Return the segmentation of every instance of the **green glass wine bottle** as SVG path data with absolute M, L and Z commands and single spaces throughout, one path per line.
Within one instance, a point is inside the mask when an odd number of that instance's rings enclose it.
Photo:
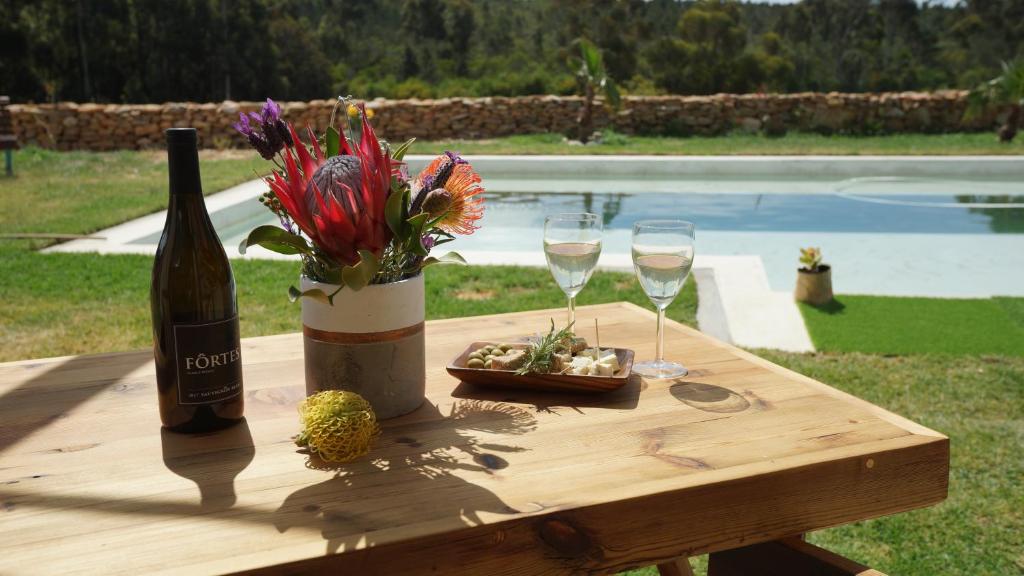
M 170 196 L 166 222 L 157 250 L 152 274 L 151 301 L 155 360 L 161 420 L 165 427 L 178 432 L 203 432 L 224 428 L 240 421 L 243 416 L 242 368 L 238 314 L 234 280 L 229 261 L 207 213 L 200 181 L 196 129 L 174 128 L 166 131 L 168 155 Z

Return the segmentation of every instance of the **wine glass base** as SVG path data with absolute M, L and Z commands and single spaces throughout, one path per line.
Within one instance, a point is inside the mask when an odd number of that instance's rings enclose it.
M 678 377 L 688 375 L 688 370 L 682 365 L 674 362 L 652 360 L 633 364 L 632 372 L 648 378 L 663 379 Z

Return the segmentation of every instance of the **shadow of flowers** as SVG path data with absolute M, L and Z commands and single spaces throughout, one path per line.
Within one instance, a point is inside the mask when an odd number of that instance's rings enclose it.
M 288 496 L 274 514 L 274 523 L 279 532 L 301 528 L 319 531 L 326 541 L 328 554 L 350 550 L 358 546 L 371 546 L 390 529 L 414 530 L 417 524 L 455 522 L 466 526 L 482 523 L 481 514 L 511 514 L 518 513 L 475 479 L 498 476 L 510 463 L 500 455 L 523 451 L 519 447 L 486 442 L 485 436 L 526 434 L 536 428 L 536 421 L 530 413 L 510 404 L 480 400 L 457 400 L 445 416 L 436 405 L 426 404 L 411 415 L 385 423 L 383 432 L 368 458 L 341 465 L 328 464 L 312 454 L 307 461 L 307 467 L 334 473 L 328 480 L 298 490 Z

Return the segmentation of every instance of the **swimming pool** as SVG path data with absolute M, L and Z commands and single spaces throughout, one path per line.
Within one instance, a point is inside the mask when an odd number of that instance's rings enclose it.
M 487 206 L 480 230 L 451 244 L 472 263 L 543 264 L 541 230 L 546 213 L 589 210 L 603 215 L 606 237 L 600 266 L 630 270 L 629 245 L 632 222 L 640 219 L 673 217 L 693 220 L 697 226 L 698 269 L 706 256 L 757 256 L 765 271 L 769 290 L 788 292 L 794 286 L 799 246 L 820 246 L 833 269 L 833 282 L 838 293 L 967 297 L 1024 294 L 1024 158 L 1006 157 L 515 157 L 478 156 L 470 158 L 487 185 Z M 237 257 L 237 244 L 252 227 L 275 220 L 255 199 L 266 187 L 261 181 L 253 181 L 206 198 L 208 210 L 230 256 Z M 157 213 L 95 233 L 99 237 L 55 245 L 47 250 L 153 253 L 165 216 Z M 412 173 L 431 158 L 409 157 Z M 246 257 L 274 257 L 268 252 L 254 248 Z
M 1024 295 L 1024 185 L 1009 181 L 965 182 L 899 178 L 869 178 L 819 184 L 821 192 L 791 194 L 782 189 L 758 194 L 748 193 L 733 180 L 729 191 L 695 192 L 687 190 L 693 183 L 679 183 L 676 191 L 625 193 L 603 192 L 495 192 L 486 194 L 486 211 L 479 230 L 448 245 L 466 255 L 539 251 L 545 215 L 560 212 L 594 212 L 602 215 L 605 227 L 602 265 L 620 268 L 628 255 L 632 223 L 638 220 L 669 217 L 687 219 L 696 223 L 698 253 L 721 255 L 761 255 L 773 290 L 792 290 L 799 246 L 821 246 L 827 261 L 835 267 L 834 280 L 838 292 L 907 295 L 983 296 L 993 294 Z M 255 225 L 275 223 L 275 217 L 261 210 L 244 219 L 218 228 L 225 245 L 236 246 Z

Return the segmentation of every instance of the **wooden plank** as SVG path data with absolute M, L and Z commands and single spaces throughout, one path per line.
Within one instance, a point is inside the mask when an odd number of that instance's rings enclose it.
M 694 576 L 692 568 L 687 558 L 680 558 L 675 560 L 657 565 L 657 568 L 660 576 Z
M 752 574 L 763 576 L 886 576 L 880 572 L 831 552 L 798 539 L 786 539 L 786 540 L 767 542 L 741 548 L 710 554 L 708 576 L 746 576 Z
M 293 334 L 243 340 L 247 424 L 219 433 L 195 438 L 160 432 L 151 351 L 0 363 L 0 564 L 0 574 L 69 572 L 214 574 L 240 572 L 282 574 L 324 570 L 352 573 L 482 573 L 503 574 L 617 571 L 745 545 L 933 504 L 947 496 L 948 440 L 941 435 L 674 323 L 666 327 L 666 353 L 691 367 L 691 376 L 670 382 L 633 378 L 627 386 L 603 396 L 478 389 L 458 382 L 445 372 L 445 365 L 472 340 L 506 340 L 545 329 L 554 310 L 427 323 L 428 401 L 418 412 L 388 422 L 369 457 L 335 470 L 315 470 L 289 440 L 297 431 L 296 403 L 304 396 L 301 337 Z M 654 315 L 628 304 L 583 307 L 576 313 L 583 326 L 598 314 L 604 345 L 632 348 L 641 360 L 653 355 Z

